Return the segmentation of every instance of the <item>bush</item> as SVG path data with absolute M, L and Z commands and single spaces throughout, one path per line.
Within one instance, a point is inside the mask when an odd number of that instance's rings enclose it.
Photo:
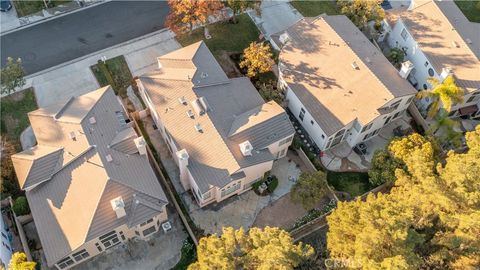
M 259 180 L 252 184 L 252 188 L 255 190 L 259 190 L 258 189 L 263 182 L 263 178 L 260 180 Z
M 102 72 L 106 79 L 109 85 L 116 91 L 117 91 L 117 88 L 113 79 L 106 65 L 102 60 L 98 60 L 97 64 L 101 72 Z
M 26 215 L 30 213 L 30 211 L 27 200 L 24 196 L 21 196 L 16 199 L 12 208 L 12 209 L 18 217 L 19 216 Z
M 272 175 L 272 181 L 267 187 L 267 189 L 269 193 L 273 193 L 273 191 L 277 188 L 278 184 L 278 178 L 276 176 Z
M 300 149 L 303 143 L 302 143 L 301 139 L 296 136 L 295 136 L 293 140 L 292 145 L 293 148 L 298 150 L 299 149 Z

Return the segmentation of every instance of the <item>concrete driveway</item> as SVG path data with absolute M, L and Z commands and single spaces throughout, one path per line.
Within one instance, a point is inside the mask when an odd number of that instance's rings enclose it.
M 14 5 L 12 3 L 12 9 L 6 12 L 0 12 L 0 33 L 12 29 L 16 28 L 20 26 L 20 20 L 18 19 L 16 10 Z
M 27 77 L 27 83 L 26 87 L 33 86 L 35 91 L 38 106 L 42 107 L 50 105 L 66 100 L 72 96 L 78 96 L 97 89 L 99 85 L 90 69 L 91 65 L 96 64 L 99 59 L 103 56 L 108 58 L 112 58 L 120 55 L 124 55 L 131 71 L 134 77 L 155 68 L 156 58 L 157 57 L 182 47 L 174 38 L 174 33 L 165 29 L 118 45 L 72 61 Z
M 301 14 L 289 4 L 289 1 L 283 0 L 266 0 L 262 1 L 261 8 L 261 16 L 257 16 L 256 11 L 249 11 L 249 15 L 266 38 L 269 39 L 271 35 L 285 30 L 294 24 L 299 20 L 303 18 Z

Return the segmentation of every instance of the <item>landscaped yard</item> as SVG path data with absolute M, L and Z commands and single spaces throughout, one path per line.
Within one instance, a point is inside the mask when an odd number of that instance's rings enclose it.
M 97 64 L 90 67 L 98 82 L 102 87 L 107 85 L 111 85 L 117 95 L 124 97 L 126 97 L 126 91 L 127 87 L 131 85 L 132 80 L 132 76 L 125 59 L 123 55 L 117 57 L 106 60 L 104 65 L 102 61 Z
M 43 0 L 38 0 L 34 1 L 28 0 L 16 0 L 18 1 L 13 1 L 13 3 L 17 12 L 18 16 L 21 17 L 33 14 L 42 10 L 43 9 L 45 9 L 45 5 Z M 48 8 L 52 8 L 56 6 L 70 2 L 72 1 L 70 0 L 50 0 L 52 1 L 47 1 Z
M 463 0 L 461 1 L 455 0 L 455 2 L 469 20 L 473 22 L 479 22 L 480 24 L 480 0 Z
M 374 188 L 368 181 L 368 173 L 354 172 L 337 172 L 329 171 L 327 174 L 327 180 L 329 185 L 333 186 L 335 190 L 349 193 L 352 198 L 361 195 Z
M 36 109 L 37 107 L 35 96 L 32 88 L 28 88 L 30 89 L 23 90 L 1 99 L 1 135 L 6 136 L 9 141 L 15 144 L 18 151 L 20 146 L 19 139 L 21 132 L 25 129 L 30 125 L 28 118 L 27 113 Z
M 327 15 L 335 15 L 339 14 L 336 8 L 334 1 L 328 0 L 306 1 L 299 0 L 295 0 L 290 2 L 292 6 L 300 12 L 303 16 L 308 17 L 314 17 L 327 12 Z
M 212 38 L 208 40 L 204 38 L 204 31 L 203 27 L 195 30 L 190 34 L 185 34 L 176 38 L 183 47 L 187 46 L 203 39 L 208 47 L 217 58 L 221 51 L 236 52 L 243 52 L 243 49 L 247 47 L 252 41 L 257 41 L 259 37 L 259 31 L 247 14 L 237 16 L 238 23 L 234 24 L 226 22 L 219 22 L 208 25 L 209 32 Z

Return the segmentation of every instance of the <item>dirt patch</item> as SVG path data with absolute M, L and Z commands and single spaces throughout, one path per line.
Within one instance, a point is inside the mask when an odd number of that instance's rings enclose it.
M 232 54 L 226 51 L 222 50 L 217 52 L 217 60 L 224 71 L 227 75 L 228 78 L 233 78 L 242 77 L 244 76 L 238 69 L 234 61 L 233 61 L 230 56 Z

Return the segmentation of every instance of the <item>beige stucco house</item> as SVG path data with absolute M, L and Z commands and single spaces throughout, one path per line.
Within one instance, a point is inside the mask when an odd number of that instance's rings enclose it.
M 272 36 L 272 40 L 281 48 L 279 59 L 279 86 L 285 90 L 289 109 L 321 150 L 327 150 L 345 141 L 352 147 L 376 136 L 385 125 L 404 114 L 417 92 L 399 73 L 384 56 L 346 16 L 338 15 L 303 19 L 285 31 Z
M 13 162 L 20 186 L 25 191 L 48 265 L 64 270 L 135 237 L 144 239 L 156 232 L 167 219 L 167 199 L 148 161 L 143 137 L 138 137 L 132 126 L 122 105 L 110 87 L 105 87 L 78 97 L 72 97 L 68 101 L 39 109 L 28 114 L 38 145 L 12 156 Z
M 191 190 L 198 204 L 202 207 L 214 202 L 218 202 L 251 189 L 251 185 L 271 169 L 274 160 L 285 156 L 294 134 L 294 130 L 283 108 L 273 101 L 265 102 L 247 77 L 229 79 L 203 42 L 198 42 L 158 58 L 158 69 L 152 72 L 139 77 L 137 83 L 143 99 L 147 105 L 160 133 L 166 142 L 179 169 L 181 183 L 185 190 Z

